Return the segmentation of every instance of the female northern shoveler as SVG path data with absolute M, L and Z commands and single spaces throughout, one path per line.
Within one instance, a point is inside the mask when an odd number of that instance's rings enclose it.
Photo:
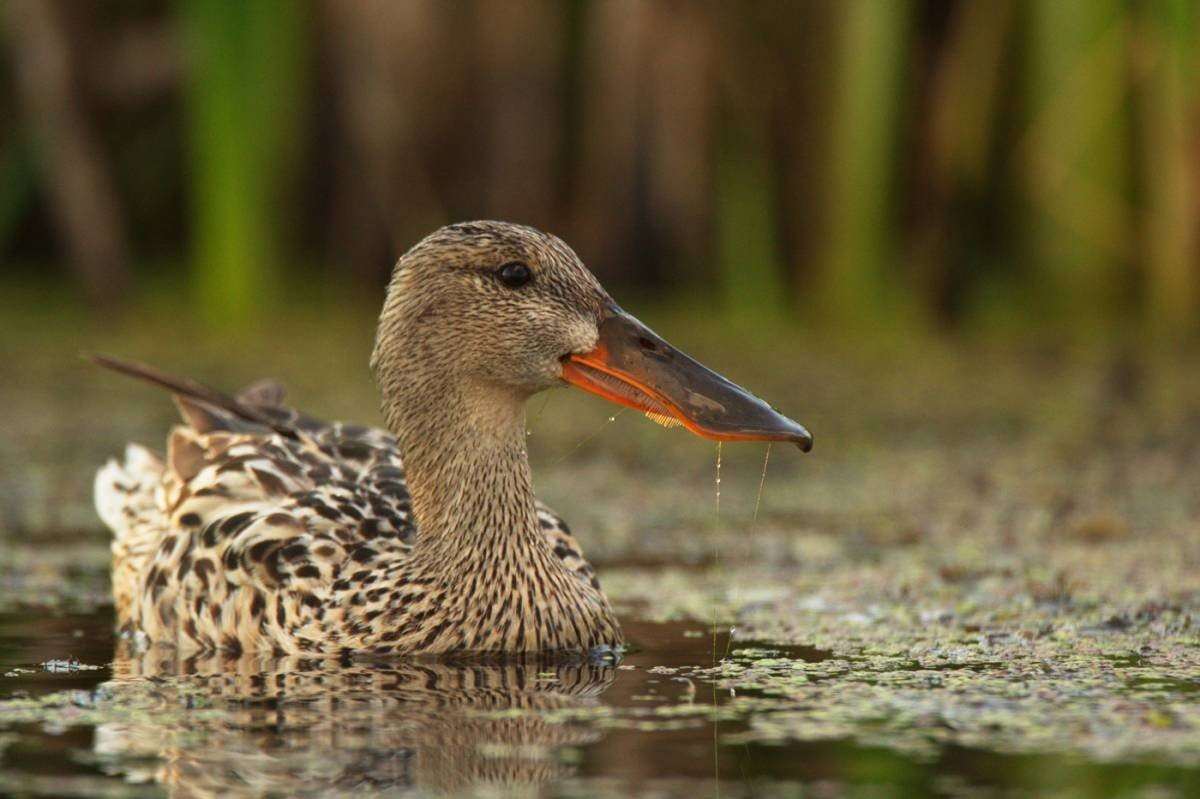
M 173 390 L 185 421 L 170 433 L 165 460 L 130 444 L 123 464 L 111 460 L 96 476 L 96 502 L 101 516 L 114 532 L 114 595 L 122 628 L 186 650 L 413 653 L 579 650 L 620 644 L 622 632 L 592 570 L 563 521 L 533 497 L 525 442 L 524 405 L 530 395 L 566 382 L 715 440 L 791 440 L 807 451 L 812 441 L 806 429 L 675 349 L 617 306 L 567 245 L 541 231 L 501 222 L 451 224 L 425 238 L 399 260 L 389 285 L 371 360 L 390 432 L 317 421 L 283 407 L 279 386 L 261 383 L 234 397 L 133 364 L 98 357 L 106 365 Z

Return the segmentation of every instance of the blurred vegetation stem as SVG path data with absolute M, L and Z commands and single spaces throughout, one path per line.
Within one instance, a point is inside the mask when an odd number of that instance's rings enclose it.
M 1134 259 L 1132 217 L 1129 199 L 1129 116 L 1123 113 L 1129 97 L 1127 52 L 1130 25 L 1121 0 L 1057 0 L 1031 4 L 1030 90 L 1031 116 L 1022 146 L 1032 214 L 1029 224 L 1033 253 L 1043 269 L 1040 279 L 1045 313 L 1086 323 L 1110 316 L 1129 297 L 1124 280 Z
M 35 156 L 43 176 L 51 213 L 65 243 L 69 261 L 91 299 L 104 305 L 122 296 L 129 282 L 128 251 L 122 212 L 112 174 L 81 96 L 75 55 L 60 7 L 48 0 L 8 0 L 0 5 L 7 27 L 20 34 L 6 37 L 12 46 L 18 89 L 21 95 L 25 126 L 35 139 Z M 19 169 L 5 170 L 13 181 L 24 179 Z
M 912 16 L 907 0 L 884 2 L 848 2 L 843 5 L 842 37 L 840 44 L 840 80 L 831 135 L 829 231 L 821 272 L 820 294 L 824 311 L 831 319 L 847 322 L 866 320 L 870 323 L 887 322 L 896 315 L 903 285 L 902 262 L 897 256 L 894 206 L 898 144 L 894 132 L 898 129 Z
M 785 271 L 776 230 L 780 215 L 771 174 L 765 126 L 751 124 L 751 114 L 729 116 L 722 127 L 716 174 L 718 255 L 725 305 L 729 311 L 741 317 L 780 319 L 785 315 L 788 306 L 783 277 Z
M 184 22 L 192 69 L 188 96 L 193 167 L 191 174 L 191 208 L 195 283 L 203 314 L 215 323 L 246 323 L 261 304 L 279 296 L 283 253 L 280 247 L 281 214 L 285 213 L 288 184 L 297 163 L 302 98 L 305 93 L 308 34 L 307 5 L 286 0 L 257 0 L 247 3 L 228 3 L 223 0 L 184 0 Z
M 1149 281 L 1148 297 L 1154 331 L 1174 335 L 1193 329 L 1200 304 L 1200 137 L 1197 133 L 1200 86 L 1196 71 L 1200 64 L 1200 5 L 1194 0 L 1157 0 L 1137 4 L 1138 78 L 1140 82 L 1141 155 L 1140 186 L 1145 195 L 1145 213 L 1141 215 L 1141 231 Z

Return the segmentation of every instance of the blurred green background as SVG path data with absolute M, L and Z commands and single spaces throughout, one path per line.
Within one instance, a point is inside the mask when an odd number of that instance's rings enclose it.
M 298 2 L 287 0 L 4 0 L 0 21 L 0 280 L 12 306 L 70 303 L 106 316 L 164 294 L 183 312 L 221 327 L 264 320 L 292 303 L 375 302 L 390 266 L 407 247 L 440 223 L 496 217 L 540 226 L 565 238 L 613 291 L 745 316 L 793 319 L 839 331 L 1071 331 L 1090 338 L 1185 337 L 1195 331 L 1200 297 L 1200 4 L 1194 0 L 819 0 L 788 2 L 537 0 Z

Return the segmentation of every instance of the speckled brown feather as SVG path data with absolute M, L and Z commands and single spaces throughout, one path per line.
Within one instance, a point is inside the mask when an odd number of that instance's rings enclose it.
M 443 228 L 413 248 L 398 263 L 382 314 L 372 363 L 383 394 L 383 411 L 393 432 L 319 422 L 283 407 L 279 386 L 262 382 L 233 399 L 195 383 L 152 372 L 147 378 L 174 391 L 187 423 L 171 432 L 165 464 L 139 448 L 124 463 L 110 462 L 97 477 L 97 506 L 114 533 L 114 588 L 121 625 L 151 640 L 189 650 L 262 651 L 291 654 L 357 652 L 387 653 L 520 652 L 585 649 L 621 643 L 620 628 L 580 548 L 559 518 L 534 499 L 525 451 L 523 405 L 530 394 L 559 384 L 559 357 L 594 344 L 598 312 L 608 297 L 565 244 L 539 231 L 501 223 L 474 223 Z M 513 259 L 528 263 L 538 276 L 528 290 L 508 290 L 491 277 L 497 267 Z M 143 368 L 117 362 L 116 369 L 136 374 Z

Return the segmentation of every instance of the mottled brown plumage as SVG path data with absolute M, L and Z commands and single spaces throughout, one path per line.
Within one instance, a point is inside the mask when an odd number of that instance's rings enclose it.
M 474 223 L 442 228 L 400 259 L 388 291 L 372 359 L 390 432 L 309 419 L 282 406 L 282 390 L 262 383 L 233 400 L 186 381 L 153 375 L 175 391 L 186 422 L 170 434 L 165 461 L 132 444 L 123 463 L 112 461 L 98 473 L 96 492 L 101 515 L 114 531 L 114 591 L 120 625 L 157 643 L 171 643 L 186 651 L 441 653 L 457 651 L 522 652 L 587 649 L 620 644 L 621 630 L 593 572 L 564 523 L 533 497 L 525 449 L 523 407 L 528 395 L 559 384 L 561 355 L 593 346 L 600 307 L 610 299 L 564 243 L 542 232 L 504 223 Z M 495 268 L 514 260 L 531 266 L 535 280 L 517 292 L 496 281 Z
M 564 524 L 533 496 L 525 445 L 524 406 L 530 395 L 567 383 L 719 440 L 786 440 L 810 449 L 809 432 L 752 395 L 684 355 L 619 308 L 563 241 L 534 229 L 498 222 L 449 225 L 421 241 L 399 260 L 388 288 L 371 361 L 390 432 L 313 420 L 284 407 L 281 388 L 261 382 L 235 397 L 143 367 L 99 357 L 99 362 L 174 391 L 186 422 L 170 433 L 165 460 L 132 445 L 123 463 L 109 462 L 96 477 L 97 508 L 114 534 L 114 593 L 121 625 L 132 633 L 188 651 L 308 653 L 409 653 L 578 651 L 621 644 L 621 630 L 591 568 Z

